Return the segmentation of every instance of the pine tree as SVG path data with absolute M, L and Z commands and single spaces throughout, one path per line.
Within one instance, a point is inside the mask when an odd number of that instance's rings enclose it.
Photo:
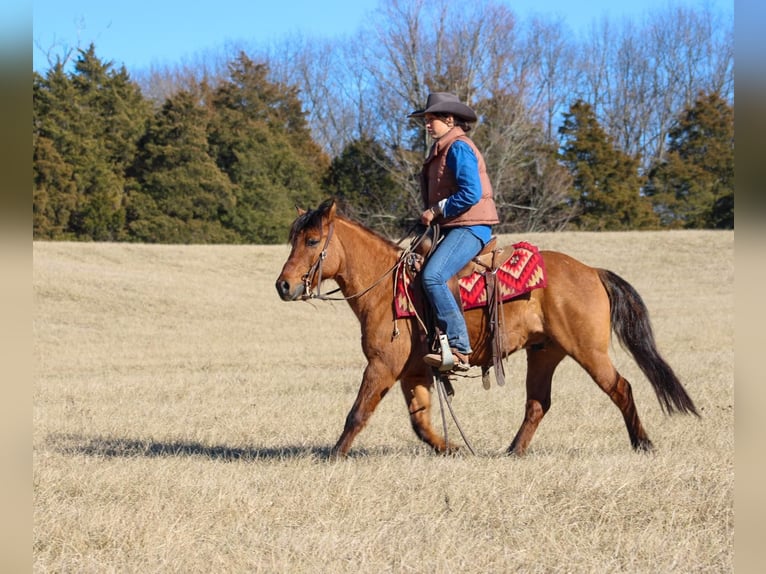
M 683 112 L 669 134 L 668 151 L 664 160 L 653 167 L 650 172 L 647 190 L 664 225 L 671 227 L 694 228 L 734 228 L 734 133 L 733 110 L 717 93 L 700 94 L 693 106 Z
M 657 226 L 657 219 L 647 198 L 641 195 L 643 180 L 638 171 L 639 161 L 614 147 L 610 139 L 599 124 L 590 105 L 580 100 L 571 105 L 569 112 L 564 114 L 564 121 L 558 132 L 562 135 L 562 150 L 560 156 L 573 178 L 572 200 L 576 205 L 578 214 L 573 218 L 574 225 L 583 230 L 622 230 L 652 228 Z
M 138 185 L 137 189 L 131 191 L 128 206 L 128 228 L 133 239 L 150 242 L 197 243 L 231 243 L 241 241 L 237 233 L 224 227 L 222 221 L 235 209 L 235 198 L 232 185 L 226 174 L 219 169 L 209 151 L 207 135 L 210 111 L 199 102 L 204 99 L 204 84 L 198 94 L 183 90 L 169 98 L 152 121 L 141 143 L 133 173 Z
M 78 192 L 72 164 L 68 162 L 63 155 L 72 144 L 69 140 L 69 134 L 65 127 L 68 123 L 67 117 L 75 100 L 74 89 L 60 64 L 53 67 L 45 79 L 35 72 L 33 78 L 33 237 L 40 239 L 72 239 L 76 237 L 70 233 L 70 219 L 78 204 Z
M 224 222 L 246 241 L 256 243 L 276 243 L 286 240 L 289 226 L 295 215 L 295 205 L 315 205 L 321 200 L 319 182 L 329 163 L 328 158 L 313 141 L 295 88 L 270 82 L 268 78 L 268 67 L 264 64 L 257 64 L 242 53 L 239 58 L 230 64 L 230 79 L 220 84 L 213 94 L 212 103 L 215 113 L 209 134 L 209 141 L 218 166 L 227 174 L 234 186 L 237 207 Z
M 150 110 L 148 102 L 144 100 L 137 85 L 132 82 L 124 68 L 114 71 L 111 63 L 103 63 L 96 55 L 92 44 L 88 50 L 81 51 L 72 74 L 65 74 L 62 64 L 52 67 L 44 78 L 36 74 L 33 94 L 34 124 L 33 130 L 34 154 L 35 207 L 36 235 L 98 240 L 118 240 L 124 237 L 124 212 L 125 173 L 134 156 L 138 139 L 142 135 Z

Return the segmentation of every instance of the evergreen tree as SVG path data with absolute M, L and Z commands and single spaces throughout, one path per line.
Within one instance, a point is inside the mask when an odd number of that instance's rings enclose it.
M 653 167 L 649 175 L 647 190 L 664 225 L 671 227 L 692 228 L 734 228 L 734 132 L 733 109 L 717 93 L 707 95 L 700 94 L 693 106 L 683 112 L 669 134 L 668 152 L 664 160 Z
M 78 204 L 78 192 L 72 166 L 62 154 L 72 145 L 66 127 L 69 123 L 67 118 L 75 101 L 75 90 L 63 71 L 63 67 L 59 63 L 49 71 L 45 79 L 35 72 L 33 78 L 33 237 L 40 239 L 71 239 L 76 238 L 70 232 L 70 219 Z
M 657 219 L 647 198 L 641 195 L 643 180 L 638 173 L 639 161 L 615 148 L 610 139 L 599 124 L 590 105 L 578 99 L 570 108 L 559 131 L 562 137 L 562 150 L 560 156 L 573 178 L 572 198 L 579 212 L 572 221 L 581 230 L 625 230 L 657 227 Z
M 143 134 L 150 111 L 149 104 L 142 97 L 138 86 L 132 82 L 124 68 L 114 71 L 111 64 L 100 61 L 95 54 L 95 49 L 93 45 L 81 52 L 71 75 L 65 74 L 61 63 L 50 69 L 45 78 L 35 75 L 33 95 L 34 123 L 33 131 L 34 177 L 35 188 L 33 194 L 35 222 L 42 227 L 35 228 L 35 236 L 71 237 L 96 240 L 118 240 L 124 237 L 124 203 L 125 171 L 133 160 L 138 139 Z
M 295 205 L 314 205 L 321 199 L 320 180 L 329 163 L 328 158 L 313 141 L 295 88 L 267 81 L 268 67 L 264 64 L 256 64 L 242 53 L 230 66 L 230 78 L 216 89 L 211 100 L 216 114 L 211 123 L 209 139 L 217 165 L 227 174 L 234 186 L 236 209 L 225 218 L 224 223 L 235 231 L 246 241 L 256 243 L 275 243 L 285 241 L 290 224 L 295 217 Z
M 210 112 L 201 103 L 205 87 L 201 85 L 200 94 L 182 91 L 169 98 L 153 120 L 141 141 L 136 163 L 133 171 L 139 188 L 131 191 L 128 206 L 128 226 L 132 239 L 150 242 L 196 243 L 239 242 L 238 233 L 224 227 L 222 223 L 235 209 L 235 198 L 232 185 L 226 174 L 221 171 L 209 153 L 207 134 Z
M 322 187 L 326 194 L 338 199 L 345 213 L 374 229 L 391 237 L 399 235 L 406 230 L 406 220 L 412 217 L 404 197 L 390 175 L 393 168 L 382 147 L 372 139 L 363 138 L 352 142 L 346 146 L 341 154 L 333 160 L 322 182 Z

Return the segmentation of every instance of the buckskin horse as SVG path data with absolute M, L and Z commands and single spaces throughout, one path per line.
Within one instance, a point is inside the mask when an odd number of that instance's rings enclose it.
M 611 271 L 591 267 L 565 254 L 553 251 L 540 251 L 547 276 L 547 285 L 501 304 L 503 357 L 524 348 L 527 358 L 525 418 L 506 452 L 517 455 L 524 454 L 540 422 L 550 407 L 552 375 L 565 356 L 573 357 L 621 411 L 633 449 L 641 451 L 651 450 L 653 446 L 638 416 L 629 382 L 618 372 L 609 355 L 610 336 L 613 330 L 623 347 L 628 350 L 653 387 L 663 412 L 700 414 L 670 366 L 658 352 L 645 304 L 632 286 Z M 383 397 L 399 380 L 415 435 L 438 452 L 449 452 L 458 447 L 437 434 L 431 424 L 431 391 L 435 380 L 434 371 L 421 360 L 430 347 L 416 319 L 397 320 L 393 302 L 396 273 L 404 250 L 395 243 L 337 212 L 335 200 L 328 200 L 312 211 L 299 210 L 288 237 L 292 249 L 275 283 L 279 296 L 284 301 L 307 300 L 318 296 L 324 279 L 334 280 L 361 324 L 362 347 L 367 363 L 359 390 L 332 454 L 344 457 Z M 487 368 L 493 361 L 486 307 L 464 311 L 472 348 L 471 364 Z

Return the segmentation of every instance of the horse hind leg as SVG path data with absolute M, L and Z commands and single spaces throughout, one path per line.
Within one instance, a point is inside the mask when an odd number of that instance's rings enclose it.
M 619 409 L 626 425 L 632 447 L 638 451 L 649 451 L 653 449 L 653 445 L 646 432 L 639 418 L 634 400 L 630 383 L 617 371 L 607 353 L 594 351 L 584 360 L 577 360 L 590 375 L 593 379 Z
M 425 378 L 408 379 L 408 378 L 401 381 L 401 387 L 410 415 L 410 420 L 413 430 L 420 440 L 426 443 L 438 453 L 453 452 L 458 450 L 459 446 L 451 442 L 448 446 L 444 438 L 435 431 L 431 423 L 431 387 Z
M 540 349 L 527 349 L 526 401 L 524 419 L 506 453 L 520 456 L 525 453 L 540 422 L 551 406 L 551 392 L 552 378 L 555 370 L 566 354 L 561 348 L 555 345 L 551 345 Z

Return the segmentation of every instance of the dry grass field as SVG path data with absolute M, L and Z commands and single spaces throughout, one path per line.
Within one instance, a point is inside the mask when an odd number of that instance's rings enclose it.
M 507 359 L 507 385 L 484 391 L 479 378 L 458 382 L 453 406 L 478 455 L 435 456 L 414 436 L 398 386 L 384 400 L 344 461 L 327 460 L 356 394 L 364 364 L 357 321 L 344 302 L 283 303 L 272 285 L 289 251 L 287 246 L 159 246 L 112 244 L 36 243 L 34 247 L 34 388 L 33 392 L 34 572 L 166 572 L 371 573 L 384 572 L 475 573 L 729 572 L 733 570 L 734 398 L 734 232 L 533 233 L 500 241 L 526 239 L 545 249 L 562 250 L 592 265 L 612 269 L 638 288 L 649 308 L 659 348 L 699 407 L 702 417 L 664 415 L 646 379 L 615 341 L 613 352 L 618 368 L 631 380 L 639 413 L 656 448 L 651 455 L 633 453 L 619 411 L 575 363 L 567 358 L 554 377 L 553 404 L 523 459 L 503 456 L 524 414 L 524 354 Z

